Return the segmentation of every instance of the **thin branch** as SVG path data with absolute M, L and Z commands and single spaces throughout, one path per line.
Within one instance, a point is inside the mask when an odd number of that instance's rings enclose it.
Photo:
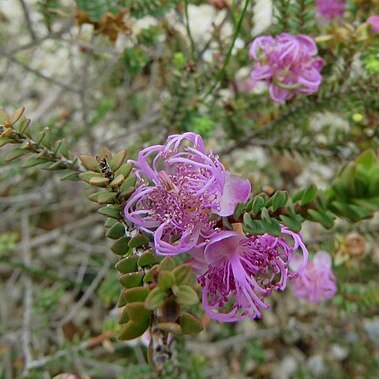
M 24 284 L 25 288 L 24 297 L 24 310 L 23 314 L 22 335 L 22 346 L 25 363 L 23 374 L 25 378 L 28 374 L 28 367 L 30 363 L 33 360 L 31 350 L 31 319 L 32 297 L 33 291 L 31 278 L 27 275 L 24 278 Z M 26 267 L 31 265 L 30 236 L 29 219 L 28 215 L 25 211 L 22 215 L 21 223 L 22 231 L 22 241 L 23 263 Z
M 25 19 L 26 25 L 29 31 L 32 41 L 35 42 L 37 41 L 37 37 L 33 28 L 32 21 L 30 15 L 29 10 L 24 0 L 19 0 L 19 2 L 22 8 Z

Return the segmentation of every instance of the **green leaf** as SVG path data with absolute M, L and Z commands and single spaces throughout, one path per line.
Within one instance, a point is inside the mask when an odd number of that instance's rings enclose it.
M 145 283 L 149 283 L 153 282 L 156 275 L 157 275 L 158 269 L 158 265 L 156 265 L 146 272 L 146 273 L 143 280 Z
M 129 162 L 124 164 L 115 172 L 115 176 L 122 175 L 126 178 L 128 177 L 133 167 L 133 163 Z
M 187 264 L 182 264 L 178 266 L 171 272 L 174 274 L 175 278 L 175 283 L 178 285 L 184 284 L 186 285 L 190 285 L 193 283 L 194 279 L 194 274 L 191 265 Z
M 100 172 L 99 164 L 96 159 L 97 158 L 87 155 L 80 155 L 79 158 L 82 164 L 87 170 L 96 172 Z
M 146 320 L 142 322 L 137 322 L 130 320 L 123 328 L 119 336 L 119 340 L 131 340 L 139 337 L 143 335 L 148 328 L 150 324 L 150 320 Z
M 115 266 L 118 271 L 124 274 L 131 273 L 137 271 L 137 264 L 138 256 L 137 256 L 134 255 L 129 257 L 121 259 Z
M 126 288 L 131 288 L 141 286 L 143 277 L 144 277 L 144 272 L 140 271 L 142 272 L 134 272 L 123 275 L 119 278 L 119 280 L 122 286 Z
M 130 319 L 130 320 L 138 322 L 144 320 L 149 319 L 151 315 L 151 310 L 146 309 L 143 301 L 139 302 L 135 302 L 129 303 L 126 306 L 126 310 Z
M 252 206 L 252 212 L 254 216 L 256 216 L 265 204 L 265 200 L 264 198 L 260 196 L 256 196 L 253 201 Z
M 92 171 L 89 171 L 79 174 L 79 178 L 83 181 L 89 184 L 91 179 L 94 177 L 101 177 L 103 176 L 99 173 L 97 173 Z
M 129 247 L 132 248 L 137 248 L 142 247 L 149 243 L 149 241 L 147 237 L 144 235 L 142 234 L 138 234 L 132 238 L 131 239 L 129 242 Z
M 124 307 L 127 303 L 127 299 L 126 301 L 125 294 L 126 290 L 124 289 L 123 288 L 121 292 L 118 300 L 117 307 Z M 129 320 L 124 321 L 126 322 Z
M 130 174 L 121 186 L 120 189 L 121 194 L 124 195 L 125 192 L 126 194 L 128 190 L 135 185 L 137 180 L 136 176 L 132 173 L 133 174 Z
M 31 157 L 23 162 L 22 167 L 25 168 L 33 167 L 47 162 L 47 159 L 45 158 L 39 158 Z
M 13 142 L 13 139 L 11 138 L 9 138 L 5 136 L 0 136 L 0 148 L 9 143 Z
M 125 234 L 125 228 L 123 224 L 121 223 L 116 223 L 107 231 L 106 236 L 111 239 L 118 239 L 124 236 Z
M 12 150 L 5 156 L 5 161 L 8 162 L 12 161 L 28 153 L 29 151 L 22 149 L 17 148 Z
M 158 287 L 157 287 L 150 291 L 150 292 L 145 300 L 144 304 L 147 309 L 152 310 L 156 309 L 160 307 L 164 304 L 166 299 L 166 295 L 165 291 Z
M 308 209 L 308 213 L 314 221 L 316 221 L 320 223 L 326 228 L 332 228 L 334 224 L 334 221 L 331 213 L 327 211 L 317 211 L 313 209 Z
M 299 232 L 301 230 L 302 226 L 302 224 L 295 218 L 284 215 L 280 215 L 280 219 L 284 222 L 282 223 L 291 230 L 295 232 Z
M 121 212 L 121 210 L 122 208 L 112 205 L 107 205 L 107 206 L 100 208 L 97 212 L 108 217 L 112 218 L 117 219 L 117 220 L 122 219 Z
M 242 214 L 243 210 L 244 212 L 245 207 L 245 203 L 238 203 L 238 204 L 234 213 L 234 216 L 236 220 L 238 220 Z
M 166 291 L 172 287 L 175 282 L 175 277 L 173 273 L 168 271 L 160 271 L 158 279 L 158 287 L 162 289 L 164 291 Z
M 79 177 L 78 173 L 74 172 L 70 172 L 72 173 L 69 173 L 65 175 L 61 178 L 61 181 L 79 181 Z
M 109 185 L 113 188 L 117 188 L 118 187 L 123 183 L 125 179 L 123 175 L 119 174 L 121 175 L 117 175 L 112 181 Z
M 165 332 L 172 333 L 178 335 L 182 334 L 182 331 L 181 326 L 174 322 L 164 322 L 160 323 L 157 323 L 159 324 L 155 325 L 156 328 Z
M 315 200 L 317 193 L 317 187 L 313 185 L 306 189 L 305 189 L 303 193 L 300 201 L 300 205 L 303 206 L 310 204 L 311 202 Z
M 124 296 L 126 300 L 128 303 L 139 302 L 144 302 L 149 293 L 149 289 L 147 287 L 139 286 L 141 287 L 136 287 L 128 289 L 124 292 Z
M 92 194 L 88 196 L 89 200 L 96 202 L 100 204 L 106 204 L 113 203 L 116 197 L 117 197 L 117 193 L 104 191 L 103 192 L 99 192 Z
M 128 237 L 122 237 L 113 244 L 111 248 L 112 252 L 116 254 L 117 255 L 123 255 L 128 254 L 130 250 L 128 245 L 130 238 Z
M 175 260 L 171 257 L 165 257 L 160 263 L 158 267 L 159 271 L 164 271 L 164 270 L 168 271 L 172 271 L 176 266 L 175 264 Z
M 185 305 L 194 305 L 198 303 L 199 299 L 197 294 L 194 289 L 189 286 L 185 285 L 181 285 L 177 286 L 174 286 L 173 289 L 174 294 L 178 303 L 178 304 Z
M 104 177 L 93 177 L 89 180 L 89 184 L 93 186 L 101 187 L 105 188 L 109 183 L 109 179 Z
M 125 149 L 115 154 L 109 163 L 110 169 L 111 167 L 112 172 L 116 172 L 121 166 L 126 158 L 127 154 L 127 150 Z M 119 175 L 123 175 L 121 174 L 116 174 Z
M 377 157 L 374 150 L 372 149 L 368 149 L 357 157 L 355 161 L 358 164 L 356 165 L 362 166 L 366 171 L 370 170 L 372 166 L 374 166 L 377 161 Z
M 282 191 L 278 191 L 274 194 L 273 199 L 272 208 L 274 212 L 275 212 L 285 205 L 288 199 L 288 196 L 286 192 Z
M 274 236 L 280 236 L 281 232 L 281 227 L 279 223 L 276 219 L 272 218 L 268 218 L 270 219 L 266 219 L 262 220 L 262 226 L 266 233 L 267 233 Z
M 203 325 L 202 325 L 201 321 L 191 314 L 187 312 L 184 312 L 180 317 L 180 324 L 182 331 L 184 335 L 196 334 L 200 333 L 203 329 Z
M 141 267 L 151 266 L 155 265 L 158 261 L 157 256 L 151 252 L 145 252 L 139 257 L 138 261 L 138 265 Z

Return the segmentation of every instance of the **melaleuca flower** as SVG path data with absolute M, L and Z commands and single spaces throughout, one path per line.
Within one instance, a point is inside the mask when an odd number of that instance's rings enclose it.
M 336 283 L 336 279 L 331 268 L 332 263 L 330 255 L 326 252 L 317 252 L 314 257 L 313 262 L 309 261 L 305 269 L 293 282 L 293 291 L 296 296 L 315 304 L 323 301 L 329 299 L 334 296 L 337 290 Z M 296 256 L 290 263 L 291 268 L 296 269 L 300 263 Z
M 248 237 L 234 231 L 221 231 L 213 235 L 203 249 L 197 249 L 191 252 L 193 258 L 189 261 L 198 277 L 198 281 L 203 288 L 202 303 L 204 310 L 211 318 L 225 322 L 233 322 L 248 317 L 252 319 L 261 317 L 261 310 L 269 308 L 265 300 L 274 290 L 284 290 L 287 284 L 287 280 L 296 278 L 306 265 L 308 257 L 308 252 L 300 236 L 282 226 L 282 234 L 279 238 L 267 234 Z M 289 272 L 289 262 L 297 250 L 302 251 L 302 263 L 295 272 Z M 288 240 L 292 240 L 291 244 Z
M 379 15 L 375 15 L 373 16 L 372 16 L 367 19 L 367 23 L 371 26 L 371 30 L 375 33 L 379 33 Z
M 158 254 L 166 254 L 173 255 L 185 252 L 202 244 L 201 238 L 205 238 L 214 232 L 217 217 L 213 215 L 228 216 L 233 213 L 237 204 L 246 201 L 250 195 L 251 186 L 249 181 L 238 177 L 227 172 L 219 160 L 218 156 L 206 151 L 202 138 L 194 133 L 185 133 L 181 135 L 173 135 L 168 138 L 165 145 L 158 145 L 149 147 L 141 151 L 135 164 L 136 172 L 142 183 L 127 202 L 124 212 L 126 220 L 140 228 L 141 230 L 154 236 L 154 246 Z
M 321 17 L 328 19 L 338 18 L 342 17 L 346 7 L 346 1 L 344 0 L 316 0 L 317 12 Z
M 322 59 L 317 56 L 317 47 L 313 39 L 304 35 L 292 35 L 287 33 L 283 33 L 274 38 L 270 36 L 262 36 L 255 39 L 250 46 L 250 58 L 255 61 L 251 74 L 251 78 L 254 83 L 263 82 L 268 85 L 271 98 L 275 101 L 280 102 L 284 102 L 290 99 L 296 95 L 308 95 L 317 92 L 322 81 L 322 77 L 320 73 L 324 63 Z

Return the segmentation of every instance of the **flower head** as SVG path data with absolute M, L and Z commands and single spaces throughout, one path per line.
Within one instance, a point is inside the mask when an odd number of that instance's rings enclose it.
M 297 277 L 293 283 L 293 290 L 296 296 L 315 304 L 328 299 L 334 296 L 337 290 L 336 283 L 336 279 L 332 271 L 331 266 L 332 263 L 330 255 L 326 252 L 317 252 L 314 257 L 313 262 L 308 262 L 304 271 Z M 295 257 L 290 264 L 292 268 L 296 269 L 299 263 Z
M 320 73 L 323 66 L 323 60 L 317 56 L 317 48 L 313 39 L 304 35 L 299 35 L 295 36 L 287 33 L 279 34 L 276 38 L 269 36 L 264 36 L 256 38 L 252 43 L 250 47 L 250 58 L 255 61 L 251 74 L 251 78 L 254 83 L 263 82 L 268 84 L 270 95 L 273 100 L 279 102 L 284 102 L 299 94 L 308 95 L 317 92 L 322 81 L 322 77 Z
M 331 19 L 338 18 L 342 17 L 346 7 L 346 0 L 316 0 L 317 13 L 322 17 L 326 19 Z
M 372 16 L 367 19 L 367 23 L 370 24 L 371 28 L 371 30 L 375 33 L 379 33 L 379 15 L 376 15 Z
M 282 226 L 282 234 L 279 238 L 267 234 L 248 237 L 233 231 L 224 231 L 214 234 L 203 250 L 197 249 L 191 253 L 193 257 L 190 262 L 198 276 L 198 280 L 203 288 L 202 304 L 205 311 L 210 317 L 219 321 L 228 322 L 238 321 L 246 317 L 254 318 L 261 317 L 261 310 L 269 308 L 264 300 L 275 290 L 284 290 L 287 284 L 287 279 L 293 279 L 300 273 L 307 263 L 308 252 L 299 235 Z M 294 252 L 299 249 L 303 252 L 302 263 L 296 272 L 290 272 L 288 266 Z M 287 238 L 292 239 L 292 243 L 288 242 Z
M 135 164 L 137 177 L 141 180 L 142 184 L 134 193 L 125 206 L 124 212 L 126 220 L 137 226 L 142 230 L 154 235 L 154 246 L 158 254 L 168 254 L 172 255 L 185 252 L 199 245 L 201 237 L 207 237 L 214 232 L 215 221 L 212 215 L 227 216 L 233 213 L 237 203 L 246 201 L 250 195 L 251 187 L 249 181 L 242 179 L 227 172 L 219 160 L 218 156 L 206 151 L 202 138 L 194 133 L 185 133 L 181 135 L 173 135 L 168 138 L 165 145 L 158 145 L 149 147 L 141 151 Z

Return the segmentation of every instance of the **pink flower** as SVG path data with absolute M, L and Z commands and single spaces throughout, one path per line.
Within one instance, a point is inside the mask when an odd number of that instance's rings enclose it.
M 308 262 L 304 271 L 295 280 L 293 284 L 293 291 L 296 296 L 315 304 L 331 298 L 334 296 L 337 290 L 336 283 L 336 279 L 331 268 L 332 263 L 330 255 L 326 252 L 319 251 L 321 252 L 316 253 L 312 262 Z M 291 268 L 296 269 L 300 263 L 296 256 L 290 263 Z
M 203 250 L 199 248 L 191 252 L 193 258 L 189 261 L 198 277 L 198 281 L 203 288 L 202 303 L 204 310 L 211 318 L 225 322 L 233 322 L 248 317 L 252 319 L 261 317 L 261 310 L 269 307 L 264 300 L 275 290 L 284 290 L 288 279 L 296 278 L 306 265 L 308 257 L 308 252 L 299 235 L 282 226 L 282 237 L 275 237 L 267 234 L 248 237 L 233 231 L 221 231 L 213 235 Z M 302 263 L 296 272 L 289 272 L 288 264 L 294 253 L 299 248 L 302 253 Z M 292 238 L 292 245 L 286 240 Z
M 269 36 L 264 36 L 256 38 L 252 43 L 250 47 L 250 58 L 255 61 L 251 75 L 253 83 L 263 82 L 268 85 L 271 98 L 275 101 L 282 103 L 292 98 L 296 95 L 309 95 L 318 91 L 322 81 L 321 70 L 324 64 L 323 60 L 317 56 L 317 47 L 313 39 L 304 35 L 300 35 L 294 36 L 287 33 L 279 34 L 276 38 Z
M 236 205 L 240 202 L 246 202 L 250 195 L 251 186 L 249 181 L 233 175 L 225 170 L 218 157 L 211 152 L 207 153 L 202 138 L 194 133 L 185 133 L 181 135 L 173 135 L 168 138 L 165 145 L 158 145 L 149 147 L 141 151 L 135 164 L 137 177 L 141 179 L 141 185 L 133 194 L 126 204 L 124 209 L 125 219 L 138 227 L 143 231 L 154 236 L 154 246 L 158 254 L 167 255 L 173 255 L 185 252 L 202 244 L 201 239 L 207 237 L 214 232 L 217 216 L 228 216 L 234 213 Z
M 367 23 L 371 25 L 371 28 L 374 33 L 379 33 L 379 15 L 375 15 L 368 18 Z
M 342 17 L 346 7 L 346 1 L 344 0 L 316 0 L 317 11 L 320 16 L 325 18 L 328 19 L 338 18 Z

